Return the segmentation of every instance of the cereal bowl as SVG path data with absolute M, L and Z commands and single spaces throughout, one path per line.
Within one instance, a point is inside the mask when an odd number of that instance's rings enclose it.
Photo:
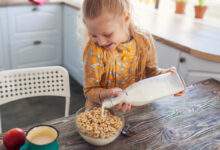
M 101 108 L 95 107 L 89 109 L 85 107 L 79 109 L 76 113 L 75 123 L 78 131 L 82 138 L 89 143 L 93 145 L 100 146 L 106 145 L 114 141 L 120 134 L 124 126 L 124 118 L 116 112 L 108 110 L 105 110 L 104 116 L 105 117 L 101 116 Z

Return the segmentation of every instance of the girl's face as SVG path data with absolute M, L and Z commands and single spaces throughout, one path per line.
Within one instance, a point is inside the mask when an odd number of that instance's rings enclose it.
M 104 14 L 92 19 L 86 18 L 85 23 L 86 26 L 88 30 L 91 40 L 93 41 L 100 46 L 108 50 L 114 50 L 120 43 L 125 42 L 130 39 L 129 27 L 130 23 L 130 19 L 128 15 L 115 16 L 110 14 L 111 13 L 104 13 Z

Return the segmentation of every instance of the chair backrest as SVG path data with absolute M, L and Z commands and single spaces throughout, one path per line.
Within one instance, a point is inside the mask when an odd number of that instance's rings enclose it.
M 9 102 L 24 98 L 40 96 L 57 96 L 66 97 L 65 110 L 65 114 L 66 118 L 69 114 L 70 96 L 70 94 L 69 75 L 67 70 L 64 68 L 60 66 L 51 66 L 47 67 L 27 68 L 22 69 L 8 70 L 4 71 L 0 71 L 0 105 L 5 104 Z M 0 134 L 1 132 L 1 115 L 0 117 Z
M 23 98 L 39 96 L 55 96 L 70 97 L 69 79 L 69 75 L 66 69 L 62 67 L 58 66 L 49 66 L 51 67 L 46 67 L 30 68 L 11 70 L 1 71 L 0 74 L 0 105 L 19 99 Z

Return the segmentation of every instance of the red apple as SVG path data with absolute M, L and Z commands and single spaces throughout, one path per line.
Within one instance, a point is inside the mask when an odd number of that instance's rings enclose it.
M 19 150 L 20 146 L 24 144 L 25 140 L 25 134 L 24 130 L 23 130 L 19 128 L 14 128 L 12 129 L 11 129 L 4 134 L 3 139 L 3 143 L 7 149 L 8 150 Z

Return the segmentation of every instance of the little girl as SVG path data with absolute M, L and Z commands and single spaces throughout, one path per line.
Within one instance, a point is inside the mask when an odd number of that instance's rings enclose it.
M 132 22 L 130 11 L 130 5 L 129 0 L 84 0 L 83 7 L 83 20 L 88 30 L 89 38 L 90 39 L 87 44 L 84 51 L 84 92 L 87 99 L 86 106 L 92 106 L 96 104 L 101 104 L 104 99 L 117 96 L 128 86 L 142 79 L 154 76 L 171 71 L 176 71 L 171 68 L 169 69 L 160 69 L 157 67 L 156 52 L 152 36 L 148 33 L 143 33 L 136 29 Z M 123 111 L 127 111 L 131 109 L 131 105 L 123 103 L 116 106 L 119 109 Z M 177 95 L 181 95 L 182 93 L 177 93 Z

